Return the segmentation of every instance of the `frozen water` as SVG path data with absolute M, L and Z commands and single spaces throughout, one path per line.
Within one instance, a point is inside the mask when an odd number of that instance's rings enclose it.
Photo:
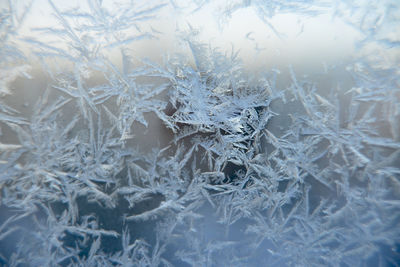
M 98 0 L 76 1 L 9 1 L 0 2 L 0 265 L 15 266 L 397 266 L 400 261 L 400 18 L 400 3 L 395 0 L 376 1 L 314 0 L 266 1 L 114 1 Z

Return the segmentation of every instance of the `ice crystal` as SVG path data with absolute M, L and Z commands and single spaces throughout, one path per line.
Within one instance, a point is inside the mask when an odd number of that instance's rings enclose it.
M 7 266 L 351 266 L 396 266 L 400 260 L 400 150 L 399 5 L 397 1 L 260 1 L 123 1 L 117 4 L 99 0 L 89 0 L 71 8 L 56 1 L 22 3 L 11 0 L 0 5 L 0 209 L 0 264 Z M 243 9 L 251 8 L 274 34 L 284 40 L 285 36 L 273 24 L 275 16 L 288 13 L 311 17 L 327 14 L 358 30 L 357 50 L 351 58 L 335 66 L 322 65 L 319 74 L 307 76 L 294 64 L 281 69 L 273 68 L 250 74 L 242 62 L 239 50 L 217 48 L 201 38 L 201 31 L 189 24 L 177 26 L 174 37 L 180 52 L 169 52 L 161 63 L 142 56 L 134 50 L 166 35 L 157 29 L 161 20 L 187 12 L 192 15 L 204 9 L 214 10 L 216 21 L 228 23 L 233 15 Z M 54 20 L 45 25 L 31 27 L 23 24 L 40 4 L 44 4 Z M 244 38 L 255 42 L 255 33 L 249 32 Z M 26 94 L 29 102 L 20 105 Z M 338 77 L 335 72 L 346 73 Z

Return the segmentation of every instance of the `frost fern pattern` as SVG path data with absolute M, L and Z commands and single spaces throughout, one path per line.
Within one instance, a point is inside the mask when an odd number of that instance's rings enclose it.
M 126 1 L 116 4 L 111 1 L 89 0 L 74 7 L 67 7 L 55 0 L 45 2 L 53 23 L 33 27 L 26 25 L 40 1 L 8 1 L 0 6 L 0 265 L 9 266 L 397 266 L 400 261 L 400 102 L 399 56 L 400 8 L 398 1 L 354 1 L 339 0 L 313 1 L 170 1 Z M 178 26 L 173 36 L 179 51 L 165 54 L 162 61 L 139 56 L 135 49 L 158 41 L 165 33 L 157 29 L 167 14 L 193 14 L 212 7 L 219 5 L 215 13 L 218 24 L 229 24 L 231 17 L 241 10 L 253 9 L 266 27 L 280 40 L 287 38 L 274 25 L 274 16 L 288 13 L 311 17 L 327 14 L 359 31 L 357 52 L 348 60 L 311 76 L 301 75 L 301 70 L 293 65 L 251 73 L 244 65 L 239 50 L 216 48 L 202 39 L 201 31 L 188 23 Z

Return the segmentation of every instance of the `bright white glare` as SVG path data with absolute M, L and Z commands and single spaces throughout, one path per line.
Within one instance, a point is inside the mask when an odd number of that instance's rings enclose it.
M 132 49 L 133 53 L 141 57 L 148 57 L 154 60 L 161 60 L 166 53 L 173 53 L 183 48 L 176 41 L 176 35 L 177 31 L 186 29 L 190 26 L 199 30 L 199 40 L 210 44 L 214 47 L 219 47 L 222 51 L 240 50 L 240 56 L 246 66 L 252 69 L 258 69 L 262 67 L 283 67 L 289 64 L 315 66 L 321 67 L 321 61 L 330 64 L 334 64 L 351 56 L 354 51 L 354 43 L 358 36 L 356 31 L 338 19 L 334 20 L 330 14 L 326 14 L 315 17 L 308 17 L 296 14 L 279 14 L 270 19 L 269 23 L 274 26 L 275 31 L 260 19 L 252 8 L 245 8 L 233 13 L 227 24 L 222 26 L 215 13 L 218 8 L 212 3 L 195 12 L 188 12 L 191 10 L 174 10 L 170 8 L 164 8 L 156 22 L 152 22 L 151 26 L 162 33 L 158 35 L 157 39 L 141 41 L 133 44 Z M 25 35 L 34 35 L 39 33 L 29 30 L 36 27 L 53 27 L 59 23 L 51 13 L 55 13 L 51 8 L 49 2 L 45 0 L 36 0 L 21 32 Z M 86 1 L 60 1 L 54 0 L 55 5 L 61 9 L 68 8 L 76 8 L 81 11 L 88 8 Z M 116 3 L 104 0 L 104 5 L 115 5 Z M 41 41 L 52 41 L 43 37 Z M 280 39 L 275 32 L 281 35 Z

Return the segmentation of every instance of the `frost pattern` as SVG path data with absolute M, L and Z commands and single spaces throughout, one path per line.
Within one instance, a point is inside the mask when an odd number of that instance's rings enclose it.
M 217 19 L 228 23 L 231 15 L 242 8 L 254 8 L 262 21 L 280 37 L 284 38 L 270 22 L 276 14 L 295 13 L 310 16 L 327 13 L 358 30 L 363 38 L 357 43 L 358 51 L 349 62 L 328 68 L 319 78 L 325 78 L 336 71 L 344 71 L 351 81 L 330 80 L 330 91 L 322 90 L 314 79 L 300 76 L 294 67 L 288 67 L 289 87 L 279 87 L 279 70 L 270 70 L 251 76 L 242 65 L 238 51 L 225 52 L 201 42 L 198 30 L 189 25 L 177 33 L 183 52 L 170 55 L 161 63 L 136 57 L 130 48 L 133 43 L 157 38 L 160 33 L 152 26 L 163 10 L 188 10 L 193 13 L 211 4 L 207 1 L 180 2 L 126 1 L 112 7 L 101 0 L 87 0 L 85 8 L 63 9 L 56 1 L 48 0 L 48 6 L 57 24 L 46 27 L 32 28 L 30 34 L 20 30 L 34 3 L 27 4 L 11 0 L 0 6 L 0 124 L 2 131 L 0 146 L 0 186 L 1 192 L 0 263 L 7 266 L 265 266 L 396 266 L 400 260 L 400 154 L 399 3 L 395 1 L 221 1 Z M 20 81 L 32 81 L 43 77 L 47 80 L 30 104 L 21 108 L 15 100 L 22 96 L 11 88 Z M 41 62 L 40 72 L 34 72 L 31 58 Z M 151 134 L 159 131 L 170 140 Z

